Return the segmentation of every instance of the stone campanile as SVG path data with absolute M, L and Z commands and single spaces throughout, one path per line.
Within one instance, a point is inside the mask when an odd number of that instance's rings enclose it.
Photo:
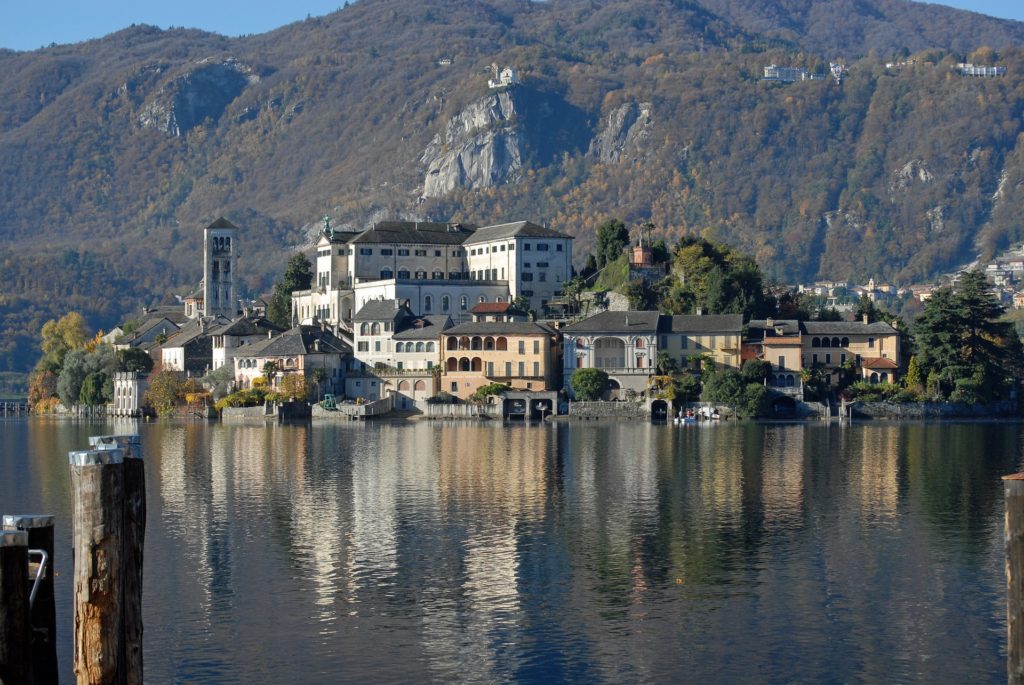
M 238 253 L 237 236 L 238 228 L 221 216 L 204 230 L 203 310 L 204 315 L 209 316 L 222 315 L 230 319 L 235 317 L 237 305 L 234 283 L 237 276 L 237 263 Z

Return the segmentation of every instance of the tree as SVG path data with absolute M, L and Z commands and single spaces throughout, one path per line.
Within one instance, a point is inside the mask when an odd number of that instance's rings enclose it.
M 915 392 L 921 392 L 924 388 L 922 381 L 922 376 L 918 357 L 915 355 L 910 358 L 907 370 L 903 380 L 906 388 Z
M 745 383 L 757 383 L 763 385 L 771 375 L 772 369 L 771 363 L 760 359 L 748 359 L 743 364 L 741 370 L 741 375 Z
M 152 370 L 154 363 L 152 357 L 142 349 L 136 348 L 121 349 L 116 352 L 118 365 L 120 371 L 131 372 L 148 373 Z
M 304 401 L 308 398 L 309 389 L 304 375 L 297 373 L 289 373 L 282 378 L 279 393 L 289 399 L 294 399 Z
M 598 268 L 603 268 L 607 263 L 616 261 L 630 241 L 628 230 L 623 222 L 613 218 L 599 225 L 596 234 L 596 259 Z
M 264 363 L 262 371 L 268 385 L 273 385 L 273 379 L 279 370 L 278 364 L 274 361 L 271 360 Z
M 654 310 L 656 306 L 656 297 L 654 292 L 646 286 L 643 280 L 638 279 L 627 282 L 621 289 L 621 294 L 627 297 L 630 310 L 647 311 Z
M 958 289 L 940 288 L 934 291 L 915 321 L 916 360 L 920 368 L 920 376 L 928 378 L 928 392 L 941 397 L 955 397 L 962 401 L 989 401 L 1005 397 L 1009 379 L 1024 376 L 1024 350 L 1012 324 L 999 319 L 1006 310 L 995 298 L 982 272 L 973 271 L 963 274 Z
M 322 383 L 327 379 L 327 370 L 321 367 L 317 367 L 312 369 L 309 375 L 310 379 L 315 383 L 317 392 L 317 400 L 320 401 Z
M 78 402 L 83 405 L 90 407 L 94 407 L 105 403 L 103 388 L 106 382 L 106 376 L 101 372 L 90 372 L 85 378 L 81 386 Z
M 34 407 L 44 401 L 57 396 L 57 390 L 58 376 L 51 371 L 47 370 L 33 372 L 30 378 L 28 397 L 29 404 Z
M 143 401 L 154 410 L 158 416 L 165 416 L 173 412 L 175 408 L 184 402 L 186 390 L 185 376 L 182 372 L 174 370 L 161 370 L 150 377 L 150 384 Z
M 678 363 L 674 357 L 664 351 L 659 351 L 657 356 L 656 365 L 656 370 L 659 375 L 673 375 L 679 371 L 679 367 Z
M 50 320 L 43 325 L 40 335 L 40 345 L 43 355 L 37 365 L 37 369 L 46 370 L 58 373 L 63 365 L 64 359 L 68 352 L 82 348 L 88 339 L 84 318 L 77 312 L 70 312 L 58 320 Z
M 576 369 L 570 378 L 570 385 L 577 399 L 581 401 L 596 401 L 602 397 L 608 386 L 608 375 L 604 370 L 593 368 Z
M 81 391 L 82 384 L 89 373 L 86 360 L 87 353 L 82 349 L 76 349 L 68 352 L 64 357 L 57 384 L 57 391 L 62 404 L 67 408 L 71 408 L 78 403 Z
M 296 253 L 289 260 L 282 278 L 275 286 L 268 308 L 267 317 L 274 324 L 282 328 L 290 328 L 292 320 L 291 311 L 291 292 L 310 289 L 312 281 L 312 265 L 309 259 L 302 253 Z

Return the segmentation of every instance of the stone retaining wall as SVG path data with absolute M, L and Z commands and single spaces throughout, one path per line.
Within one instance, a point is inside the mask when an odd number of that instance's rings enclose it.
M 642 419 L 646 421 L 650 419 L 650 410 L 648 405 L 632 402 L 582 402 L 574 401 L 569 404 L 569 417 L 574 418 L 611 418 Z
M 1017 416 L 1017 408 L 1014 400 L 984 405 L 972 405 L 957 403 L 899 403 L 877 402 L 853 402 L 852 407 L 853 416 L 859 418 L 896 419 L 964 418 L 989 418 Z

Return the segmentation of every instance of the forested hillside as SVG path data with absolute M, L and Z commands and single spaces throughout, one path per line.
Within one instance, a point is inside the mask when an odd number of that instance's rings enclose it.
M 588 251 L 597 224 L 614 215 L 629 223 L 652 220 L 665 238 L 702 234 L 752 253 L 770 276 L 784 281 L 822 276 L 920 280 L 1023 237 L 1024 139 L 1020 137 L 1024 79 L 1024 25 L 931 5 L 883 0 L 857 2 L 592 0 L 514 1 L 363 0 L 333 14 L 290 25 L 268 34 L 231 39 L 195 31 L 135 26 L 98 40 L 25 53 L 0 52 L 0 369 L 25 369 L 32 359 L 30 334 L 67 307 L 83 310 L 93 326 L 109 326 L 131 309 L 195 287 L 202 226 L 222 214 L 244 229 L 242 271 L 250 295 L 265 291 L 291 251 L 306 244 L 318 217 L 329 213 L 337 227 L 396 217 L 483 222 L 531 219 L 577 235 L 577 255 Z M 773 62 L 827 74 L 830 59 L 846 63 L 847 77 L 783 84 L 761 81 L 762 67 Z M 486 87 L 492 64 L 514 66 L 523 82 L 500 99 Z M 963 78 L 953 68 L 960 61 L 1007 66 L 1005 77 Z M 886 61 L 914 62 L 887 70 Z

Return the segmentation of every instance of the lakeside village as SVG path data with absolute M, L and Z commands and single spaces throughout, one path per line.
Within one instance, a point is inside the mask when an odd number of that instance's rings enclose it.
M 857 415 L 1016 414 L 1016 383 L 1024 366 L 1019 338 L 983 269 L 960 273 L 953 285 L 922 292 L 923 307 L 912 328 L 874 303 L 887 293 L 872 286 L 841 314 L 831 284 L 772 292 L 751 258 L 702 239 L 685 239 L 671 249 L 650 239 L 650 225 L 631 234 L 621 222 L 609 221 L 598 230 L 595 252 L 578 275 L 573 268 L 573 237 L 527 221 L 480 227 L 455 223 L 383 222 L 361 231 L 335 231 L 326 217 L 312 259 L 295 254 L 269 302 L 238 300 L 241 229 L 221 217 L 202 231 L 204 254 L 201 286 L 178 305 L 145 308 L 141 317 L 89 340 L 81 316 L 74 312 L 43 326 L 40 343 L 43 355 L 30 381 L 29 401 L 35 413 L 276 417 L 281 418 L 406 416 L 547 419 L 558 415 L 692 420 L 715 417 L 841 417 Z

